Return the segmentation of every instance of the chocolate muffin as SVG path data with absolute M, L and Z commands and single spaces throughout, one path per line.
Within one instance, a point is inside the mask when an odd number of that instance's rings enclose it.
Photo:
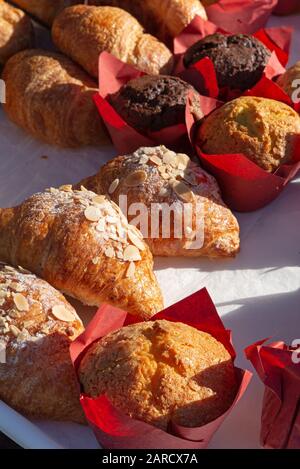
M 252 87 L 259 81 L 271 55 L 270 51 L 259 40 L 252 36 L 241 34 L 227 36 L 219 33 L 209 35 L 192 45 L 186 52 L 184 56 L 184 64 L 186 68 L 206 57 L 208 57 L 213 62 L 216 72 L 219 88 L 228 87 L 233 90 L 239 90 L 243 91 Z
M 88 350 L 79 367 L 79 378 L 84 392 L 90 397 L 95 398 L 104 394 L 116 408 L 132 417 L 166 430 L 171 419 L 179 425 L 190 427 L 202 426 L 222 415 L 232 405 L 237 389 L 237 383 L 234 366 L 231 356 L 222 343 L 209 334 L 179 322 L 175 323 L 165 320 L 155 320 L 131 325 L 120 329 L 95 342 Z
M 198 95 L 196 91 L 191 85 L 176 77 L 160 75 L 158 76 L 144 76 L 131 80 L 116 93 L 110 96 L 110 103 L 123 119 L 131 126 L 143 133 L 150 131 L 158 131 L 166 127 L 186 122 L 185 121 L 185 111 L 187 95 L 191 90 L 195 96 L 193 104 L 193 111 L 197 119 L 204 117 L 197 99 Z

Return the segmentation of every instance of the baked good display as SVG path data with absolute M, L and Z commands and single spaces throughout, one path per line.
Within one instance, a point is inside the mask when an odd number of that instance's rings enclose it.
M 95 398 L 104 394 L 114 406 L 129 416 L 166 430 L 171 420 L 177 424 L 188 427 L 195 427 L 205 425 L 223 414 L 231 405 L 236 394 L 237 384 L 233 362 L 229 353 L 221 343 L 209 334 L 179 322 L 170 322 L 166 320 L 158 320 L 127 326 L 111 333 L 93 343 L 84 356 L 79 366 L 78 373 L 83 392 L 89 396 Z
M 0 259 L 13 265 L 21 265 L 47 281 L 56 288 L 90 306 L 99 306 L 103 301 L 143 318 L 148 318 L 163 308 L 162 295 L 153 271 L 153 261 L 151 253 L 138 230 L 128 224 L 127 220 L 118 207 L 105 196 L 98 196 L 94 193 L 83 189 L 75 191 L 69 185 L 58 189 L 52 188 L 32 196 L 16 207 L 0 210 Z
M 108 142 L 108 136 L 91 97 L 97 92 L 97 85 L 83 70 L 66 57 L 60 54 L 41 50 L 27 50 L 14 55 L 6 64 L 2 77 L 6 84 L 6 103 L 3 108 L 10 120 L 35 137 L 47 143 L 64 147 L 74 147 L 88 145 L 100 145 Z
M 252 36 L 243 34 L 227 35 L 216 33 L 205 37 L 188 48 L 184 56 L 184 64 L 186 68 L 206 57 L 207 57 L 213 62 L 219 87 L 220 88 L 227 87 L 230 89 L 243 91 L 252 87 L 258 82 L 261 77 L 271 55 L 271 53 L 262 42 Z
M 193 162 L 184 154 L 177 154 L 163 146 L 157 147 L 141 148 L 132 154 L 116 157 L 103 166 L 96 175 L 90 177 L 79 183 L 98 194 L 107 193 L 118 205 L 125 195 L 128 209 L 128 218 L 131 222 L 135 217 L 136 213 L 129 210 L 134 204 L 143 205 L 146 211 L 146 232 L 140 227 L 153 254 L 160 256 L 185 256 L 189 257 L 206 256 L 214 258 L 221 257 L 233 257 L 238 253 L 240 244 L 238 222 L 232 213 L 223 203 L 218 185 L 215 179 Z M 162 218 L 157 218 L 155 207 L 162 210 Z M 152 235 L 157 222 L 157 232 Z M 190 207 L 189 211 L 185 212 Z
M 0 0 L 0 69 L 10 57 L 20 51 L 32 47 L 34 43 L 34 38 L 33 29 L 30 18 L 22 11 L 8 4 L 7 2 Z
M 300 133 L 300 116 L 289 106 L 281 102 L 270 99 L 255 97 L 240 97 L 224 105 L 211 113 L 204 121 L 198 130 L 196 140 L 203 152 L 210 154 L 233 154 L 242 153 L 249 159 L 268 172 L 274 172 L 281 164 L 293 162 L 294 136 Z
M 109 96 L 109 102 L 123 119 L 129 125 L 143 133 L 157 131 L 169 126 L 185 123 L 185 118 L 186 104 L 188 93 L 192 92 L 194 96 L 192 111 L 199 121 L 203 116 L 198 98 L 199 96 L 193 86 L 185 82 L 178 77 L 162 75 L 156 76 L 145 76 L 130 80 L 127 84 L 122 86 L 118 92 Z
M 171 46 L 172 41 L 193 19 L 197 15 L 204 19 L 208 19 L 205 10 L 200 0 L 170 0 L 166 1 L 154 0 L 89 0 L 88 3 L 92 5 L 108 5 L 124 9 L 137 18 L 140 23 L 144 26 L 146 30 Z
M 299 61 L 291 67 L 287 69 L 285 73 L 284 73 L 277 79 L 277 83 L 291 98 L 293 100 L 294 95 L 297 101 L 300 97 L 300 91 L 299 93 L 300 84 L 300 61 Z
M 169 73 L 174 65 L 171 51 L 155 37 L 144 33 L 144 29 L 136 19 L 124 10 L 112 7 L 99 7 L 83 5 L 79 5 L 66 9 L 56 17 L 52 29 L 52 39 L 57 48 L 79 64 L 92 76 L 98 77 L 98 70 L 99 54 L 105 50 L 124 62 L 132 65 L 140 70 L 150 74 Z
M 13 408 L 31 418 L 39 419 L 68 420 L 84 423 L 85 419 L 79 401 L 79 389 L 69 353 L 69 345 L 77 336 L 83 332 L 83 324 L 74 309 L 61 294 L 44 281 L 22 268 L 14 268 L 0 262 L 0 398 Z
M 54 19 L 60 11 L 69 6 L 76 4 L 83 3 L 84 0 L 14 0 L 12 2 L 32 15 L 38 20 L 47 25 L 50 26 L 52 25 Z

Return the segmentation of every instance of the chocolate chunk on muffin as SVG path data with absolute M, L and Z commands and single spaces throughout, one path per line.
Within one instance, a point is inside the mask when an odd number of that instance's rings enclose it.
M 235 154 L 242 153 L 252 161 L 268 172 L 274 172 L 282 163 L 289 163 L 293 161 L 295 136 L 300 133 L 300 117 L 291 107 L 281 102 L 270 99 L 255 97 L 240 97 L 222 106 L 209 115 L 200 126 L 196 140 L 204 152 L 211 154 Z
M 239 90 L 243 91 L 252 87 L 259 81 L 271 55 L 271 53 L 262 42 L 252 36 L 241 34 L 227 36 L 219 33 L 209 35 L 192 45 L 186 52 L 184 56 L 184 64 L 186 68 L 206 57 L 207 57 L 213 62 L 215 69 L 219 88 L 228 87 L 233 90 Z
M 95 342 L 89 349 L 81 362 L 79 369 L 79 378 L 85 393 L 92 398 L 105 395 L 115 407 L 131 417 L 151 424 L 165 430 L 171 420 L 181 425 L 189 427 L 201 426 L 215 419 L 224 413 L 233 402 L 237 389 L 237 382 L 232 358 L 222 343 L 209 334 L 179 322 L 175 323 L 164 320 L 157 320 L 126 326 Z
M 131 126 L 143 133 L 150 131 L 158 131 L 166 127 L 182 123 L 185 123 L 185 112 L 187 96 L 190 91 L 194 92 L 193 108 L 193 112 L 198 120 L 203 117 L 198 100 L 198 93 L 191 85 L 176 77 L 160 75 L 161 76 L 145 76 L 147 75 L 131 80 L 126 84 L 116 93 L 110 96 L 110 103 L 123 119 Z

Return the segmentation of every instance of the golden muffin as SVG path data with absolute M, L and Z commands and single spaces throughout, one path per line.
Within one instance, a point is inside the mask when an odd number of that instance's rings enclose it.
M 79 390 L 74 369 L 71 362 L 69 351 L 70 344 L 84 329 L 81 321 L 74 309 L 66 300 L 64 296 L 44 281 L 27 271 L 0 263 L 0 399 L 29 418 L 59 420 L 68 420 L 83 423 L 85 419 L 79 400 Z
M 224 346 L 209 334 L 198 330 L 188 325 L 161 320 L 127 326 L 109 334 L 92 345 L 81 362 L 79 369 L 79 378 L 84 391 L 88 396 L 95 397 L 104 394 L 115 407 L 131 417 L 149 423 L 166 430 L 170 420 L 184 426 L 191 427 L 201 426 L 217 418 L 230 407 L 236 394 L 237 384 L 232 358 Z
M 242 153 L 263 169 L 269 172 L 275 171 L 281 164 L 291 162 L 293 158 L 294 140 L 295 135 L 300 133 L 300 117 L 292 108 L 285 104 L 271 99 L 256 97 L 241 97 L 223 105 L 208 116 L 199 128 L 196 139 L 202 150 L 208 154 L 233 154 Z
M 277 83 L 291 98 L 295 102 L 300 99 L 300 61 L 299 61 L 290 68 L 282 75 L 278 78 Z

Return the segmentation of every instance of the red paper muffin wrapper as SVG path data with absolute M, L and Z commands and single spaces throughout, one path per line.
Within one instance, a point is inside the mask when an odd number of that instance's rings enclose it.
M 210 34 L 218 32 L 226 34 L 232 34 L 220 28 L 214 24 L 204 20 L 197 16 L 194 19 L 174 41 L 174 48 L 176 56 L 176 64 L 174 73 L 195 87 L 199 93 L 212 97 L 221 97 L 222 101 L 227 101 L 237 97 L 243 93 L 239 90 L 233 90 L 226 87 L 219 89 L 213 63 L 208 57 L 200 60 L 186 69 L 183 64 L 183 58 L 184 54 L 189 47 L 199 40 Z M 286 27 L 259 29 L 253 36 L 262 42 L 271 52 L 271 56 L 264 70 L 264 75 L 271 79 L 285 72 L 285 67 L 288 61 L 292 34 L 292 28 Z
M 205 448 L 215 432 L 244 393 L 252 376 L 250 372 L 236 368 L 236 374 L 238 382 L 238 390 L 234 401 L 229 409 L 217 419 L 201 427 L 193 428 L 182 427 L 171 423 L 167 432 L 151 425 L 131 418 L 115 408 L 104 395 L 92 399 L 82 394 L 80 400 L 87 419 L 93 429 L 100 444 L 105 448 L 115 449 L 129 448 L 164 449 Z M 235 354 L 231 341 L 231 334 L 225 328 L 206 289 L 203 289 L 155 315 L 151 320 L 164 319 L 175 322 L 182 322 L 212 335 L 224 345 L 234 360 Z M 140 322 L 138 318 L 131 316 L 117 308 L 107 305 L 102 305 L 84 332 L 72 344 L 69 351 L 76 370 L 88 348 L 94 341 L 126 325 Z
M 300 168 L 300 134 L 295 136 L 294 154 L 293 159 L 294 163 L 281 165 L 274 173 L 267 172 L 251 161 L 243 154 L 207 154 L 202 151 L 196 139 L 196 131 L 197 123 L 194 122 L 192 114 L 187 111 L 186 117 L 189 134 L 201 162 L 202 166 L 215 176 L 220 186 L 224 200 L 231 209 L 243 212 L 253 211 L 263 207 L 275 199 L 298 172 Z M 300 105 L 293 105 L 288 95 L 277 85 L 264 76 L 255 87 L 244 94 L 250 96 L 256 96 L 273 99 L 283 102 L 296 109 Z M 212 109 L 218 104 L 214 98 L 211 102 Z M 207 108 L 209 108 L 209 98 L 207 98 Z
M 278 0 L 278 3 L 274 10 L 274 14 L 281 15 L 288 15 L 300 11 L 300 5 L 299 0 Z
M 219 2 L 206 8 L 208 19 L 216 24 L 233 33 L 241 33 L 250 34 L 265 26 L 272 11 L 277 4 L 277 0 L 219 0 Z
M 265 386 L 261 423 L 261 443 L 265 448 L 282 449 L 300 449 L 300 363 L 293 362 L 293 355 L 294 351 L 282 342 L 275 342 L 268 345 L 263 345 L 265 341 L 261 341 L 250 346 L 245 350 L 246 356 L 251 362 Z
M 99 92 L 94 96 L 94 100 L 100 115 L 106 126 L 111 137 L 113 143 L 119 153 L 123 154 L 130 153 L 143 146 L 149 146 L 164 145 L 176 151 L 184 151 L 189 152 L 191 148 L 189 140 L 187 136 L 187 130 L 184 123 L 164 128 L 156 132 L 150 132 L 146 135 L 144 135 L 126 123 L 110 104 L 107 99 L 109 95 L 116 92 L 125 84 L 130 80 L 145 75 L 144 73 L 127 64 L 122 62 L 107 52 L 100 53 L 99 64 Z

